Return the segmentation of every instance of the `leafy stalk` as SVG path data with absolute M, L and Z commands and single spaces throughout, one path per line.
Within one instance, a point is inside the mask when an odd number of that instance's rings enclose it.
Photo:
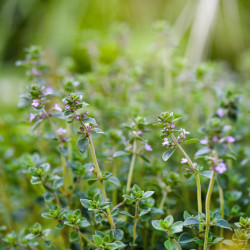
M 173 239 L 173 240 L 179 249 L 182 250 L 181 246 L 179 244 L 173 236 L 168 232 L 166 232 L 171 239 Z
M 104 197 L 106 203 L 107 202 L 108 202 L 106 193 L 105 188 L 104 182 L 102 177 L 102 173 L 101 173 L 97 159 L 95 152 L 95 150 L 92 138 L 91 139 L 91 135 L 89 135 L 88 138 L 90 146 L 91 153 L 92 157 L 95 167 L 96 172 L 100 183 L 102 193 Z M 111 214 L 110 208 L 108 206 L 107 210 L 108 218 L 109 216 L 108 220 L 113 230 L 114 228 L 115 230 L 115 224 L 114 226 L 113 218 Z
M 56 202 L 61 210 L 62 207 L 60 201 L 57 194 L 48 182 L 44 182 L 46 181 L 43 179 L 42 180 L 43 184 L 48 188 L 49 188 L 50 192 L 51 191 L 55 198 Z
M 188 164 L 194 173 L 196 178 L 197 193 L 198 211 L 200 213 L 202 213 L 202 207 L 201 190 L 201 186 L 200 179 L 199 175 L 195 169 L 195 165 L 193 163 L 190 158 L 182 147 L 177 140 L 173 133 L 171 133 L 171 136 L 173 140 L 179 149 L 180 149 L 187 160 L 188 162 Z M 202 225 L 199 225 L 199 230 L 201 233 L 202 229 Z
M 78 226 L 77 231 L 78 229 L 79 241 L 80 249 L 83 250 L 82 239 L 81 241 L 81 236 L 80 231 Z
M 61 153 L 61 162 L 63 170 L 64 182 L 64 189 L 66 192 L 70 192 L 70 190 L 68 190 L 69 184 L 68 178 L 69 178 L 67 171 L 66 164 L 66 159 Z M 62 146 L 59 140 L 59 136 L 57 132 L 55 124 L 53 123 L 45 109 L 43 109 L 43 112 L 46 116 L 51 126 L 54 131 L 59 142 L 59 145 Z
M 100 170 L 98 162 L 96 155 L 93 141 L 91 135 L 89 135 L 88 138 L 89 143 L 91 152 L 91 154 L 95 168 L 96 173 L 100 183 L 102 193 L 104 197 L 106 203 L 107 202 L 108 202 L 106 193 L 105 188 L 104 182 L 101 171 Z M 114 226 L 113 218 L 111 214 L 110 208 L 109 207 L 105 210 L 107 210 L 108 218 L 108 220 L 110 224 L 112 229 L 115 229 L 115 224 Z M 80 120 L 80 122 L 84 129 L 87 131 L 86 127 L 83 121 Z
M 136 236 L 136 231 L 137 223 L 139 218 L 138 214 L 139 208 L 139 201 L 136 201 L 135 214 L 134 220 L 133 231 L 133 244 L 135 244 Z M 132 247 L 132 250 L 135 248 L 133 247 Z
M 209 187 L 207 192 L 205 208 L 206 210 L 206 224 L 205 237 L 203 250 L 207 250 L 208 240 L 209 231 L 210 225 L 210 203 L 212 191 L 214 184 L 216 171 L 214 170 L 213 169 L 213 174 L 211 179 L 210 180 Z
M 132 158 L 129 170 L 128 178 L 127 182 L 126 191 L 127 195 L 129 193 L 132 181 L 133 172 L 136 158 L 136 154 L 137 146 L 136 140 L 134 140 L 133 145 L 133 151 Z

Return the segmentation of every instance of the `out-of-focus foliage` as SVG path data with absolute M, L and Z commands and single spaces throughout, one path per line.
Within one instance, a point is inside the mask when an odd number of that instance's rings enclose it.
M 183 36 L 180 42 L 176 43 L 175 21 L 184 5 L 182 1 L 151 1 L 147 5 L 141 1 L 75 1 L 71 3 L 64 1 L 11 1 L 3 1 L 0 16 L 3 36 L 0 45 L 1 62 L 5 69 L 0 80 L 2 89 L 0 132 L 0 249 L 18 243 L 21 250 L 25 245 L 32 249 L 38 246 L 78 249 L 79 231 L 87 235 L 100 248 L 123 248 L 125 244 L 138 249 L 161 249 L 175 247 L 175 238 L 184 249 L 198 248 L 202 243 L 203 236 L 195 234 L 200 224 L 205 231 L 205 214 L 197 214 L 195 174 L 197 170 L 201 178 L 201 195 L 204 202 L 215 158 L 222 174 L 217 176 L 210 208 L 212 225 L 208 243 L 212 246 L 222 242 L 229 247 L 246 247 L 249 236 L 249 226 L 246 218 L 249 214 L 249 145 L 249 52 L 245 52 L 244 41 L 248 40 L 246 12 L 248 1 L 239 2 L 239 12 L 242 19 L 241 36 L 235 38 L 239 43 L 234 50 L 218 35 L 222 24 L 215 26 L 211 58 L 229 58 L 234 72 L 226 61 L 207 61 L 194 65 L 183 56 L 189 39 L 188 33 Z M 99 176 L 94 169 L 87 137 L 93 133 L 95 148 L 109 200 L 105 201 L 99 193 Z M 170 132 L 178 133 L 177 139 L 195 162 L 194 172 L 186 163 L 172 138 Z M 132 183 L 126 187 L 130 163 L 133 158 L 135 141 L 137 149 Z M 16 64 L 25 67 L 27 75 L 25 78 L 22 70 L 7 65 L 20 58 L 24 58 Z M 108 208 L 115 219 L 117 231 L 108 230 L 110 222 Z M 45 54 L 40 47 L 30 46 L 25 57 L 22 49 L 32 43 L 43 45 Z M 68 178 L 63 173 L 63 159 L 67 161 Z M 136 245 L 132 242 L 134 220 L 136 227 Z M 224 199 L 224 207 L 221 212 L 220 193 L 222 188 Z M 77 125 L 81 120 L 88 125 L 85 130 Z M 56 131 L 50 123 L 49 118 L 56 123 Z M 26 91 L 21 101 L 16 97 Z M 57 197 L 61 201 L 62 210 L 56 202 Z M 169 22 L 155 21 L 167 17 Z M 226 164 L 225 174 L 221 164 Z M 190 138 L 186 130 L 192 134 Z M 225 229 L 221 235 L 221 228 Z

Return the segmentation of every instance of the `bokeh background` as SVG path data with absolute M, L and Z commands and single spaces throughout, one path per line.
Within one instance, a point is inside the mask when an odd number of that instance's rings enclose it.
M 153 28 L 155 21 L 164 20 L 169 23 L 169 29 L 174 37 L 174 44 L 178 44 L 179 54 L 187 57 L 193 64 L 205 59 L 220 61 L 224 60 L 236 73 L 243 70 L 247 71 L 250 67 L 249 51 L 250 37 L 250 21 L 249 17 L 250 5 L 249 0 L 205 0 L 201 1 L 195 0 L 156 0 L 152 1 L 134 0 L 121 1 L 117 0 L 75 0 L 71 1 L 63 0 L 59 1 L 55 0 L 2 0 L 0 4 L 0 72 L 1 96 L 0 101 L 1 105 L 15 105 L 11 96 L 15 98 L 19 94 L 17 91 L 24 80 L 24 76 L 14 65 L 15 61 L 24 56 L 23 49 L 31 45 L 41 45 L 48 53 L 49 61 L 55 63 L 68 57 L 76 64 L 76 71 L 83 72 L 89 71 L 91 68 L 85 42 L 94 39 L 99 40 L 106 62 L 114 60 L 118 54 L 119 46 L 112 36 L 116 32 L 124 33 L 128 40 L 128 52 L 137 59 L 143 58 L 147 53 L 155 38 Z
M 46 86 L 51 87 L 62 95 L 66 95 L 61 85 L 67 77 L 73 77 L 80 82 L 81 91 L 85 93 L 86 102 L 92 104 L 88 110 L 108 136 L 103 139 L 95 139 L 102 169 L 112 171 L 110 160 L 115 151 L 125 149 L 123 144 L 112 137 L 123 123 L 131 121 L 133 115 L 144 115 L 153 125 L 156 121 L 156 115 L 167 110 L 180 113 L 183 118 L 177 125 L 189 130 L 192 136 L 202 139 L 206 136 L 200 128 L 206 126 L 208 120 L 217 110 L 227 91 L 232 91 L 237 101 L 237 119 L 229 122 L 230 132 L 238 140 L 235 148 L 237 160 L 229 164 L 233 169 L 228 178 L 225 205 L 229 214 L 236 203 L 238 207 L 230 221 L 236 222 L 241 212 L 249 213 L 249 189 L 247 185 L 250 175 L 249 167 L 250 155 L 249 139 L 250 61 L 250 0 L 80 0 L 1 0 L 0 5 L 0 125 L 1 158 L 0 163 L 4 167 L 2 184 L 6 189 L 0 187 L 0 194 L 10 197 L 0 209 L 0 219 L 17 231 L 24 225 L 29 226 L 35 221 L 44 222 L 40 215 L 42 198 L 35 199 L 38 192 L 29 184 L 30 178 L 23 173 L 25 153 L 39 154 L 47 160 L 53 162 L 53 167 L 59 167 L 58 152 L 53 149 L 45 135 L 31 133 L 31 126 L 29 122 L 29 112 L 17 108 L 21 95 L 30 83 L 24 69 L 15 65 L 16 61 L 25 57 L 24 49 L 32 45 L 40 45 L 45 52 L 43 58 L 51 68 L 46 79 Z M 134 181 L 144 187 L 154 190 L 163 169 L 179 172 L 183 176 L 183 169 L 180 165 L 181 155 L 173 158 L 167 164 L 161 160 L 163 149 L 161 145 L 160 131 L 152 126 L 147 138 L 153 149 L 153 154 L 149 156 L 151 162 L 147 165 L 142 160 L 138 161 Z M 195 188 L 192 181 L 182 178 L 182 186 L 168 198 L 167 207 L 181 219 L 184 208 L 195 212 Z M 122 166 L 120 172 L 115 174 L 125 183 L 128 162 L 122 163 L 118 159 L 117 164 Z M 76 136 L 73 141 L 76 158 L 85 161 L 76 148 Z M 200 144 L 186 149 L 193 156 Z M 62 106 L 61 97 L 56 101 Z M 218 195 L 213 199 L 217 205 Z M 159 188 L 157 195 L 162 196 Z M 115 199 L 121 194 L 115 193 Z M 204 180 L 205 186 L 209 184 Z

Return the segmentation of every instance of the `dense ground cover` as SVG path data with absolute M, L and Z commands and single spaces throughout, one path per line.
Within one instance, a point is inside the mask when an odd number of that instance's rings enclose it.
M 141 61 L 131 57 L 126 46 L 126 27 L 121 28 L 122 32 L 115 32 L 112 38 L 116 46 L 111 48 L 105 47 L 97 40 L 84 44 L 89 69 L 87 73 L 81 72 L 81 67 L 86 67 L 83 62 L 69 58 L 62 63 L 54 63 L 49 54 L 43 54 L 41 48 L 34 46 L 28 48 L 24 59 L 15 63 L 26 70 L 27 84 L 20 99 L 18 113 L 4 115 L 1 124 L 1 170 L 0 174 L 1 196 L 1 208 L 0 249 L 37 249 L 146 249 L 246 249 L 249 236 L 249 193 L 248 182 L 249 148 L 247 144 L 249 137 L 249 121 L 247 104 L 249 87 L 243 65 L 241 75 L 236 75 L 225 64 L 210 62 L 193 66 L 179 55 L 179 48 L 173 45 L 164 22 L 155 26 L 157 38 L 148 54 Z

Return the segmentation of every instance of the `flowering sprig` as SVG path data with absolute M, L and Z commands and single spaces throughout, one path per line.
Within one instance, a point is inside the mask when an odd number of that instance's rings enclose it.
M 181 116 L 172 112 L 162 112 L 161 114 L 157 116 L 158 118 L 158 123 L 154 125 L 161 128 L 161 136 L 163 139 L 162 146 L 166 147 L 167 149 L 171 149 L 164 152 L 162 157 L 164 161 L 167 161 L 175 151 L 176 147 L 178 147 L 182 144 L 187 144 L 196 143 L 200 141 L 197 139 L 192 139 L 186 140 L 186 135 L 190 134 L 191 133 L 182 128 L 180 129 L 176 129 L 176 126 L 173 124 L 182 117 Z M 179 132 L 177 139 L 173 134 L 177 132 Z
M 20 60 L 16 62 L 17 67 L 18 66 L 21 66 L 26 68 L 26 73 L 28 77 L 39 82 L 43 82 L 43 81 L 42 77 L 45 75 L 47 70 L 48 70 L 48 66 L 44 63 L 42 59 L 43 53 L 42 48 L 38 46 L 29 46 L 31 47 L 25 49 L 26 54 L 24 60 Z
M 80 127 L 78 133 L 81 137 L 78 141 L 77 145 L 80 152 L 85 152 L 90 144 L 91 153 L 94 164 L 94 168 L 93 172 L 98 176 L 92 181 L 94 182 L 98 180 L 100 183 L 101 189 L 105 202 L 108 202 L 105 188 L 104 183 L 104 179 L 110 180 L 110 175 L 108 174 L 107 176 L 103 175 L 99 167 L 98 161 L 95 152 L 94 144 L 91 136 L 91 132 L 100 133 L 104 133 L 98 128 L 93 129 L 93 125 L 96 125 L 96 122 L 94 118 L 79 116 L 84 113 L 84 109 L 88 104 L 82 101 L 83 96 L 76 93 L 72 93 L 62 100 L 65 105 L 65 110 L 64 114 L 67 119 L 69 123 L 76 121 L 80 122 Z M 108 220 L 113 230 L 115 227 L 109 206 L 105 209 L 107 210 Z M 117 180 L 114 176 L 115 180 L 113 183 L 119 183 L 118 179 Z

